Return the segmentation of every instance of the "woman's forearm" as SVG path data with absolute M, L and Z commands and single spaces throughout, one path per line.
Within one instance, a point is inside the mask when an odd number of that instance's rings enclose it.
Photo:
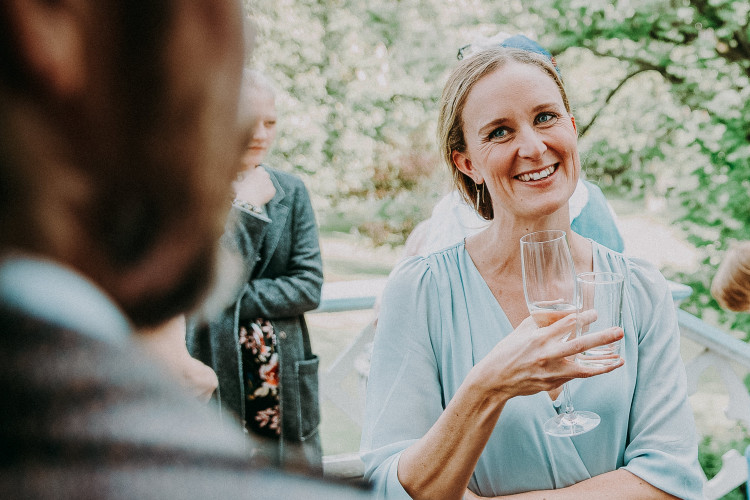
M 619 498 L 637 500 L 650 500 L 673 499 L 677 498 L 659 489 L 637 476 L 624 469 L 618 469 L 580 482 L 565 488 L 555 490 L 533 491 L 517 494 L 491 498 L 506 500 L 537 500 L 541 498 L 548 500 L 597 500 L 603 498 Z M 485 497 L 478 497 L 469 493 L 466 498 L 487 498 Z
M 447 500 L 462 498 L 477 462 L 495 426 L 504 405 L 506 401 L 484 397 L 480 384 L 475 384 L 467 378 L 435 424 L 421 439 L 402 452 L 398 465 L 398 478 L 407 493 L 415 500 L 440 498 Z
M 513 332 L 498 343 L 470 372 L 444 411 L 425 435 L 401 454 L 398 466 L 398 478 L 405 490 L 415 499 L 425 498 L 461 499 L 479 458 L 493 432 L 504 405 L 512 397 L 552 390 L 572 378 L 597 375 L 618 368 L 621 364 L 593 368 L 567 361 L 567 357 L 587 349 L 622 338 L 623 330 L 614 328 L 561 343 L 561 337 L 572 329 L 581 316 L 569 315 L 545 328 L 537 329 L 531 318 L 525 319 Z M 594 317 L 588 314 L 588 323 Z
M 253 319 L 260 317 L 275 319 L 299 315 L 316 308 L 320 304 L 323 278 L 309 271 L 297 274 L 273 278 L 260 278 L 252 280 L 245 286 L 240 305 L 240 319 Z

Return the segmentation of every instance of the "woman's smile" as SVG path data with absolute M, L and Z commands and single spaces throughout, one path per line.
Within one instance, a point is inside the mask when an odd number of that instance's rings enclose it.
M 559 166 L 559 162 L 555 164 L 539 170 L 525 173 L 517 175 L 514 178 L 523 182 L 529 182 L 543 180 L 548 178 L 554 174 L 557 170 Z

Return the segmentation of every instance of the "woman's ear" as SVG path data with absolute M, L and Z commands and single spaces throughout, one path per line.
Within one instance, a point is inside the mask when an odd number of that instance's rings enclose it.
M 451 158 L 457 169 L 474 180 L 476 184 L 481 184 L 483 181 L 482 176 L 474 169 L 471 161 L 465 153 L 455 150 L 453 150 L 451 154 Z
M 576 133 L 577 135 L 577 128 L 574 116 L 572 115 L 570 115 L 570 117 L 574 130 Z
M 45 0 L 2 0 L 8 2 L 7 11 L 16 36 L 21 58 L 31 77 L 40 83 L 43 88 L 59 96 L 70 96 L 83 90 L 85 86 L 84 39 L 81 20 L 85 14 L 82 10 L 84 6 L 77 0 L 61 0 L 52 2 Z

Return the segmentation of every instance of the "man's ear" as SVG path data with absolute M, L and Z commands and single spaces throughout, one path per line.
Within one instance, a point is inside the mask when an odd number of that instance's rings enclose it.
M 477 184 L 483 182 L 482 176 L 474 169 L 471 161 L 465 153 L 455 150 L 451 152 L 451 157 L 454 164 L 458 169 L 460 171 L 474 180 Z
M 60 96 L 70 96 L 82 91 L 85 85 L 84 42 L 83 21 L 85 17 L 80 0 L 2 0 L 8 3 L 7 8 L 11 26 L 17 39 L 17 45 L 20 52 L 19 56 L 31 77 L 47 90 Z

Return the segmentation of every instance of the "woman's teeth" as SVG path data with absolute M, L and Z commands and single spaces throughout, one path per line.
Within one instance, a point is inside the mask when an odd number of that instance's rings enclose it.
M 554 165 L 542 170 L 537 172 L 524 174 L 517 176 L 518 179 L 524 182 L 540 180 L 545 178 L 554 173 L 557 167 L 558 166 Z

